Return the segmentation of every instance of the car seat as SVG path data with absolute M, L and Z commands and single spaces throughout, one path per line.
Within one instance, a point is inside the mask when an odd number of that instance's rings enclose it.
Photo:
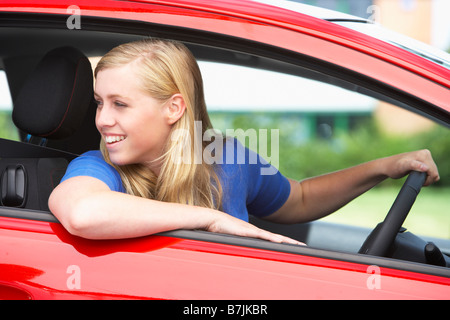
M 93 78 L 91 64 L 85 55 L 77 49 L 72 47 L 62 47 L 51 50 L 43 57 L 29 76 L 15 99 L 12 117 L 15 124 L 21 131 L 25 137 L 26 143 L 6 140 L 1 141 L 0 148 L 0 173 L 1 205 L 5 206 L 44 210 L 48 210 L 48 198 L 52 190 L 59 182 L 67 167 L 69 161 L 82 152 L 93 149 L 98 149 L 100 136 L 95 127 L 95 104 L 93 98 Z

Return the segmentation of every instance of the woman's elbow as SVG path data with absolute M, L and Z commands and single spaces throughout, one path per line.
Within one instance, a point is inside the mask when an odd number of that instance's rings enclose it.
M 91 224 L 88 218 L 89 214 L 84 211 L 80 209 L 75 208 L 72 209 L 70 214 L 68 214 L 67 218 L 63 224 L 63 225 L 68 232 L 73 235 L 88 239 L 93 239 L 91 230 L 92 230 Z
M 85 199 L 67 201 L 67 199 L 60 199 L 57 193 L 52 193 L 50 197 L 48 202 L 50 210 L 58 220 L 70 234 L 81 237 L 86 238 L 91 238 L 89 230 L 91 229 L 91 223 L 89 219 L 90 214 L 88 209 L 89 205 L 87 204 Z

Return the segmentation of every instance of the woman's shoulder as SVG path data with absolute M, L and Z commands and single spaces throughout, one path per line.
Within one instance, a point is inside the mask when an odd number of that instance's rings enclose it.
M 105 162 L 106 163 L 102 154 L 100 150 L 90 150 L 80 155 L 78 158 L 85 157 L 90 158 L 88 157 L 93 157 L 95 159 L 101 160 Z
M 80 170 L 100 170 L 105 171 L 112 172 L 116 173 L 117 171 L 113 166 L 106 162 L 100 150 L 92 150 L 84 153 L 79 156 L 70 162 L 69 168 Z
M 88 151 L 71 161 L 68 167 L 65 175 L 62 180 L 63 181 L 76 176 L 90 176 L 99 179 L 104 182 L 114 191 L 123 191 L 122 183 L 120 175 L 116 169 L 108 163 L 105 160 L 102 154 L 99 150 L 91 150 L 93 151 Z
M 223 160 L 224 164 L 229 165 L 233 165 L 244 166 L 254 174 L 272 175 L 279 171 L 274 167 L 263 157 L 252 149 L 256 149 L 255 146 L 252 148 L 247 147 L 243 144 L 236 138 L 232 137 L 227 137 L 224 144 L 223 153 Z

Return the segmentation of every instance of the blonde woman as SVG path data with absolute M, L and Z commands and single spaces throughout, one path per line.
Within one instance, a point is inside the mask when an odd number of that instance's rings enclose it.
M 300 244 L 298 241 L 262 230 L 248 223 L 248 215 L 252 214 L 274 222 L 295 223 L 317 219 L 333 212 L 386 178 L 399 178 L 414 170 L 427 172 L 427 185 L 439 179 L 438 172 L 429 152 L 425 150 L 392 156 L 326 175 L 298 182 L 288 179 L 276 170 L 270 175 L 261 175 L 261 168 L 268 166 L 263 160 L 249 161 L 256 155 L 232 139 L 224 139 L 223 150 L 215 150 L 214 159 L 208 158 L 207 145 L 194 130 L 201 126 L 201 137 L 211 126 L 204 100 L 202 78 L 196 61 L 187 48 L 179 42 L 155 39 L 124 44 L 112 50 L 101 59 L 95 70 L 95 98 L 98 104 L 96 125 L 102 136 L 101 151 L 91 151 L 74 160 L 70 165 L 60 185 L 56 187 L 49 199 L 49 208 L 70 233 L 90 239 L 113 239 L 137 237 L 175 229 L 196 229 L 265 239 L 270 241 Z M 219 159 L 235 159 L 242 154 L 246 161 L 212 161 Z

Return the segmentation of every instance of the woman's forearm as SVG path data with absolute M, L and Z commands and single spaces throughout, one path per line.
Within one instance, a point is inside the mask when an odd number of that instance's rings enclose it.
M 77 206 L 74 210 L 70 225 L 72 232 L 85 238 L 96 239 L 117 239 L 144 236 L 166 231 L 180 229 L 203 229 L 210 223 L 209 219 L 211 214 L 209 209 L 146 199 L 120 193 L 106 191 L 91 197 L 84 198 Z
M 195 207 L 186 205 L 161 202 L 137 197 L 122 193 L 111 191 L 100 182 L 84 177 L 76 177 L 64 182 L 54 190 L 49 200 L 50 209 L 69 232 L 85 238 L 96 239 L 117 239 L 143 236 L 169 230 L 182 229 L 202 229 L 211 223 L 211 209 Z M 86 178 L 90 180 L 86 184 Z
M 267 218 L 268 220 L 283 223 L 300 223 L 319 219 L 327 215 L 332 213 L 387 178 L 391 178 L 396 179 L 404 176 L 413 170 L 422 171 L 427 173 L 426 186 L 439 180 L 439 173 L 428 149 L 418 151 L 400 154 L 375 160 L 346 169 L 304 180 L 299 182 L 290 180 L 291 186 L 291 192 L 288 199 L 282 208 Z
M 310 221 L 321 218 L 329 214 L 334 212 L 387 178 L 388 177 L 383 169 L 387 159 L 379 159 L 356 166 L 331 173 L 304 180 L 299 182 L 301 190 L 303 194 L 303 202 L 298 214 L 307 221 Z
M 260 229 L 246 222 L 219 211 L 212 209 L 201 207 L 146 199 L 122 193 L 110 191 L 104 183 L 96 179 L 88 177 L 76 177 L 68 180 L 59 185 L 52 193 L 49 200 L 49 208 L 70 233 L 87 239 L 117 239 L 130 238 L 150 235 L 161 232 L 179 229 L 196 229 L 242 236 L 259 238 L 276 242 L 285 242 L 293 244 L 300 244 L 298 241 Z

